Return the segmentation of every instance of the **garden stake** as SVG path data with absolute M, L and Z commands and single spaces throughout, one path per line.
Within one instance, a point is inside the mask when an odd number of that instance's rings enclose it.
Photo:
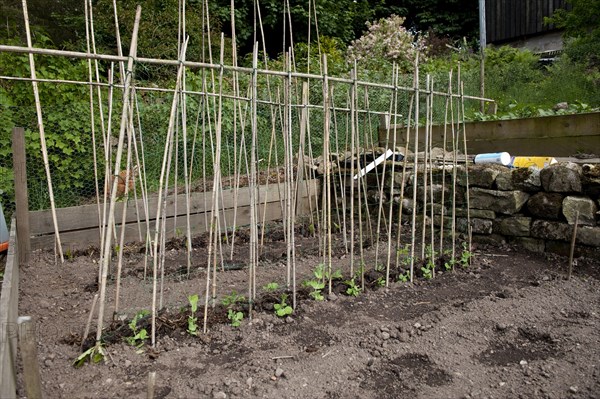
M 574 251 L 575 247 L 579 215 L 579 211 L 576 211 L 576 216 L 574 225 L 573 230 L 571 242 L 569 260 L 568 275 L 567 279 L 570 280 L 572 275 L 573 263 Z
M 394 117 L 392 147 L 393 151 L 390 177 L 389 179 L 390 183 L 389 194 L 389 206 L 388 215 L 389 223 L 387 233 L 387 250 L 385 286 L 389 288 L 390 270 L 391 260 L 392 242 L 393 208 L 394 176 L 395 175 L 396 153 L 397 149 L 396 144 L 396 129 L 398 110 L 398 96 L 397 87 L 398 83 L 399 67 L 395 66 L 395 74 L 393 83 L 395 88 L 394 90 L 392 102 L 393 102 L 392 108 Z M 385 181 L 385 175 L 383 180 Z
M 469 174 L 468 168 L 469 164 L 467 146 L 466 130 L 464 118 L 465 118 L 464 101 L 464 82 L 459 80 L 460 84 L 460 124 L 462 125 L 463 135 L 463 139 L 465 162 L 466 190 L 466 206 L 467 216 L 468 236 L 469 252 L 472 252 L 472 230 L 470 213 Z M 460 63 L 459 66 L 460 69 Z
M 111 196 L 106 231 L 107 232 L 104 243 L 102 260 L 102 271 L 101 280 L 99 285 L 100 291 L 98 321 L 96 339 L 96 346 L 100 346 L 102 334 L 107 279 L 111 248 L 111 241 L 112 235 L 107 233 L 114 224 L 117 188 L 118 180 L 114 179 L 111 192 Z M 127 72 L 123 97 L 123 104 L 128 104 L 131 92 L 129 87 L 133 73 L 133 63 L 136 56 L 139 25 L 141 16 L 141 8 L 138 4 L 135 20 L 130 49 L 130 55 L 127 66 Z M 123 144 L 125 136 L 125 131 L 128 125 L 128 111 L 127 106 L 124 106 L 122 112 L 118 144 L 115 162 L 115 175 L 119 174 L 119 168 L 121 161 L 123 150 Z
M 90 311 L 82 337 L 80 345 L 80 350 L 83 351 L 83 346 L 88 336 L 95 309 L 98 299 L 98 294 L 95 294 L 93 298 L 91 307 Z
M 429 150 L 430 143 L 429 139 L 430 121 L 430 116 L 432 109 L 431 97 L 429 96 L 430 88 L 430 82 L 431 78 L 428 73 L 426 76 L 426 94 L 427 92 L 426 103 L 425 128 L 424 157 L 423 170 L 423 215 L 421 241 L 421 259 L 424 260 L 426 255 L 425 250 L 426 232 L 427 228 L 426 224 L 427 216 L 427 203 L 428 197 L 427 193 L 428 189 L 428 164 L 430 155 Z M 414 185 L 412 190 L 417 191 L 417 186 Z M 415 156 L 416 158 L 416 151 Z
M 53 223 L 56 243 L 56 248 L 62 264 L 64 262 L 64 258 L 57 219 L 55 202 L 47 149 L 41 105 L 38 87 L 37 85 L 35 63 L 33 53 L 28 54 L 32 85 L 36 109 L 38 127 L 43 160 L 48 186 L 48 192 L 50 203 Z M 22 3 L 27 43 L 28 47 L 32 49 L 32 43 L 27 6 L 27 0 L 22 0 Z
M 418 52 L 417 52 L 415 64 L 414 84 L 415 98 L 415 133 L 414 156 L 413 179 L 413 200 L 412 223 L 411 246 L 410 269 L 410 281 L 412 284 L 414 277 L 414 265 L 415 243 L 416 210 L 417 206 L 417 200 L 418 166 L 418 155 L 417 157 L 418 149 L 419 127 L 419 99 L 420 95 L 419 88 L 419 71 Z
M 152 315 L 151 320 L 152 328 L 151 339 L 152 347 L 155 347 L 156 341 L 156 324 L 157 306 L 156 302 L 157 298 L 158 256 L 158 249 L 160 234 L 164 229 L 161 225 L 161 209 L 160 202 L 163 197 L 163 188 L 166 192 L 168 181 L 166 180 L 167 170 L 167 163 L 171 138 L 173 134 L 175 117 L 177 106 L 178 96 L 174 94 L 171 108 L 169 122 L 163 155 L 157 200 L 157 209 L 155 230 L 155 234 L 153 244 L 154 248 L 153 252 L 155 255 L 153 259 L 153 278 L 152 301 Z M 177 75 L 176 88 L 178 88 L 181 83 L 183 64 L 180 64 Z M 181 60 L 186 51 L 188 39 L 187 38 L 179 56 Z M 161 246 L 161 253 L 164 253 L 164 246 Z
M 413 106 L 415 98 L 415 94 L 413 93 L 410 98 L 409 103 L 409 107 L 407 121 L 406 134 L 404 152 L 405 152 L 403 162 L 401 182 L 399 202 L 398 213 L 398 226 L 396 248 L 396 266 L 398 269 L 400 260 L 399 260 L 401 244 L 402 222 L 402 216 L 404 197 L 406 177 L 406 172 L 408 161 L 408 154 L 410 142 L 410 131 L 412 116 Z M 413 156 L 417 157 L 414 153 Z
M 155 394 L 156 372 L 153 371 L 148 373 L 147 388 L 147 393 L 146 398 L 149 399 L 154 399 L 155 395 Z

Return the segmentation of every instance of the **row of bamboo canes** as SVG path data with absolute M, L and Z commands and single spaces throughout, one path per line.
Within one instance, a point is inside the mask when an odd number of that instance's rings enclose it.
M 331 153 L 349 150 L 355 160 L 360 161 L 361 148 L 375 145 L 371 131 L 360 128 L 359 119 L 381 114 L 389 115 L 394 122 L 392 141 L 386 141 L 386 148 L 396 149 L 396 122 L 403 117 L 399 111 L 399 92 L 410 96 L 404 148 L 412 147 L 415 155 L 411 166 L 406 156 L 400 171 L 395 170 L 397 163 L 385 164 L 380 179 L 380 198 L 376 218 L 375 240 L 378 255 L 380 242 L 387 242 L 386 284 L 389 284 L 392 254 L 402 247 L 402 200 L 397 212 L 395 232 L 393 201 L 383 202 L 385 174 L 402 173 L 400 196 L 404 198 L 404 177 L 412 167 L 413 203 L 417 204 L 417 180 L 422 179 L 424 190 L 423 226 L 417 226 L 417 207 L 414 205 L 409 225 L 412 230 L 410 276 L 412 282 L 418 243 L 415 231 L 421 230 L 421 258 L 425 257 L 426 231 L 430 232 L 429 245 L 442 251 L 444 246 L 443 227 L 437 241 L 433 227 L 434 209 L 432 186 L 433 163 L 431 134 L 434 96 L 446 98 L 445 111 L 444 152 L 448 141 L 451 145 L 453 182 L 451 245 L 453 259 L 456 245 L 455 207 L 457 151 L 467 152 L 464 125 L 464 100 L 480 98 L 465 95 L 458 71 L 458 90 L 454 91 L 451 72 L 447 91 L 435 91 L 433 80 L 427 75 L 425 90 L 420 86 L 418 54 L 414 62 L 413 87 L 398 86 L 399 69 L 395 67 L 391 83 L 358 82 L 356 63 L 349 79 L 328 76 L 327 56 L 323 56 L 319 74 L 295 72 L 293 49 L 286 52 L 285 71 L 269 71 L 259 4 L 256 0 L 257 28 L 261 33 L 264 69 L 259 69 L 259 43 L 254 46 L 251 68 L 243 68 L 236 65 L 234 2 L 231 1 L 234 65 L 224 65 L 224 38 L 221 34 L 219 62 L 213 61 L 208 1 L 203 1 L 202 10 L 208 62 L 193 62 L 186 60 L 188 41 L 185 25 L 185 1 L 180 2 L 178 60 L 145 59 L 137 56 L 137 43 L 142 9 L 138 5 L 128 56 L 122 55 L 116 1 L 114 5 L 118 56 L 97 54 L 95 45 L 92 1 L 85 0 L 87 53 L 34 48 L 31 39 L 26 0 L 22 0 L 28 47 L 0 46 L 0 50 L 27 53 L 29 57 L 31 78 L 4 76 L 0 78 L 31 81 L 34 93 L 42 151 L 55 232 L 57 257 L 64 261 L 54 198 L 38 84 L 46 82 L 89 85 L 89 94 L 94 165 L 105 164 L 105 171 L 94 170 L 97 183 L 104 176 L 104 188 L 96 184 L 101 256 L 98 273 L 99 289 L 96 340 L 100 346 L 105 323 L 107 286 L 113 250 L 118 247 L 113 315 L 119 312 L 126 202 L 123 208 L 120 237 L 116 234 L 119 221 L 116 220 L 118 175 L 125 169 L 125 182 L 134 179 L 138 188 L 129 193 L 129 185 L 125 183 L 125 197 L 142 195 L 142 212 L 148 227 L 152 219 L 155 226 L 139 239 L 145 241 L 152 282 L 151 320 L 152 324 L 151 343 L 156 345 L 156 317 L 163 305 L 165 261 L 164 249 L 167 235 L 166 208 L 170 182 L 174 181 L 177 196 L 177 164 L 184 167 L 184 194 L 186 201 L 186 249 L 188 274 L 193 266 L 191 254 L 190 196 L 192 169 L 201 167 L 206 185 L 206 153 L 213 161 L 211 208 L 205 223 L 210 226 L 204 293 L 204 333 L 207 329 L 208 308 L 217 300 L 217 274 L 224 257 L 221 234 L 230 235 L 231 257 L 234 249 L 238 207 L 235 203 L 233 220 L 225 220 L 222 203 L 223 102 L 233 100 L 234 120 L 233 173 L 236 191 L 240 189 L 240 179 L 245 166 L 250 198 L 250 229 L 248 273 L 248 294 L 251 316 L 253 301 L 257 294 L 256 273 L 265 230 L 265 220 L 259 218 L 259 206 L 266 206 L 268 198 L 260 195 L 258 184 L 258 107 L 268 107 L 271 117 L 271 131 L 267 169 L 280 168 L 277 139 L 283 140 L 285 177 L 281 203 L 287 251 L 285 280 L 292 293 L 293 308 L 297 306 L 295 235 L 297 196 L 301 184 L 314 173 L 306 164 L 304 154 L 314 159 L 310 118 L 311 110 L 318 109 L 323 114 L 322 155 L 324 166 L 321 203 L 310 203 L 312 224 L 316 225 L 323 262 L 331 277 L 334 239 L 333 217 L 341 227 L 345 249 L 350 255 L 349 272 L 354 275 L 358 254 L 360 265 L 364 266 L 365 258 L 362 242 L 366 234 L 373 235 L 368 207 L 364 179 L 350 179 L 349 209 L 346 209 L 345 192 L 335 191 L 335 184 L 344 181 L 340 170 L 334 171 L 330 164 Z M 173 94 L 167 131 L 165 137 L 157 197 L 148 194 L 144 144 L 137 93 L 146 90 L 168 91 Z M 89 81 L 44 80 L 36 78 L 34 54 L 75 57 L 87 59 Z M 178 66 L 174 89 L 137 87 L 134 77 L 136 64 L 143 62 Z M 187 96 L 201 98 L 191 151 L 187 148 L 188 134 Z M 122 106 L 116 151 L 111 146 L 114 88 L 122 91 Z M 389 109 L 385 111 L 370 110 L 368 106 L 369 89 L 389 90 Z M 187 68 L 202 68 L 202 90 L 194 92 L 186 89 L 186 72 Z M 333 91 L 336 84 L 346 84 L 350 87 L 346 108 L 335 105 Z M 322 104 L 310 104 L 308 84 L 310 80 L 322 82 Z M 337 123 L 339 113 L 344 114 L 350 131 L 343 142 L 339 141 Z M 258 75 L 266 76 L 268 99 L 258 97 Z M 223 92 L 225 71 L 233 73 L 233 95 Z M 102 82 L 99 65 L 101 61 L 111 61 L 107 83 Z M 249 86 L 245 95 L 240 92 L 239 74 L 250 74 Z M 424 165 L 419 165 L 419 134 L 425 134 Z M 149 201 L 158 201 L 155 217 L 149 215 Z M 272 92 L 270 77 L 276 77 L 282 81 Z M 194 155 L 201 151 L 203 165 L 194 165 Z M 425 100 L 425 124 L 420 121 L 423 96 Z M 114 83 L 115 62 L 118 63 L 120 82 Z M 100 115 L 100 138 L 97 137 L 95 115 Z M 364 91 L 363 109 L 359 105 L 359 87 Z M 385 241 L 380 238 L 381 223 L 385 226 Z M 342 197 L 342 212 L 337 208 L 338 196 Z M 431 227 L 427 230 L 426 217 L 430 215 Z M 361 167 L 353 162 L 353 175 Z M 183 144 L 183 154 L 179 154 L 179 139 Z M 108 109 L 104 111 L 105 94 L 108 98 Z M 291 16 L 286 32 L 291 35 Z M 328 289 L 331 294 L 332 280 L 328 278 Z M 200 136 L 203 148 L 197 148 Z

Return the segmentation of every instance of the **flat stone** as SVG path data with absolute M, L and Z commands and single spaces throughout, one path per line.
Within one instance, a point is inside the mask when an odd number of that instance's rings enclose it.
M 514 189 L 529 192 L 539 192 L 542 188 L 540 173 L 541 173 L 539 169 L 535 167 L 531 167 L 527 168 L 516 168 L 511 171 L 511 178 Z
M 494 211 L 477 209 L 470 209 L 469 213 L 470 217 L 484 219 L 495 219 L 496 215 Z M 467 208 L 456 208 L 455 211 L 457 217 L 467 217 Z M 446 215 L 451 216 L 451 213 L 446 213 Z M 451 212 L 451 209 L 448 211 Z
M 571 241 L 572 233 L 572 227 L 565 223 L 556 222 L 543 220 L 534 220 L 531 226 L 531 237 L 549 240 Z
M 471 218 L 472 233 L 477 234 L 483 234 L 487 235 L 492 233 L 493 226 L 493 222 L 491 219 L 487 219 Z M 457 217 L 456 220 L 455 227 L 458 232 L 464 233 L 468 233 L 468 218 L 461 218 Z M 451 229 L 452 225 L 452 218 L 448 216 L 443 217 L 444 223 L 444 229 Z M 441 224 L 441 220 L 439 216 L 434 218 L 434 225 L 439 227 Z
M 511 237 L 510 242 L 520 246 L 529 251 L 537 253 L 545 253 L 545 242 L 543 239 L 539 239 L 528 237 Z
M 432 195 L 435 202 L 441 203 L 443 193 L 445 203 L 451 195 L 451 188 L 447 184 L 445 187 L 440 184 L 431 184 L 433 185 L 428 185 L 426 194 L 427 196 L 427 202 L 431 201 Z M 417 186 L 417 200 L 422 202 L 425 194 L 424 186 Z M 413 190 L 413 186 L 408 186 L 405 192 L 407 197 L 412 198 L 414 193 Z
M 493 232 L 499 234 L 507 236 L 513 236 L 526 237 L 530 235 L 530 231 L 531 223 L 532 219 L 529 217 L 517 216 L 507 218 L 495 220 L 493 226 Z
M 468 167 L 468 182 L 469 187 L 473 187 L 492 188 L 497 176 L 507 168 L 505 166 L 487 164 L 489 165 L 473 165 Z M 467 175 L 464 168 L 457 170 L 457 182 L 460 186 L 467 187 Z
M 476 209 L 490 210 L 501 214 L 510 215 L 519 212 L 522 207 L 527 201 L 530 195 L 521 191 L 503 191 L 484 189 L 475 187 L 470 189 L 469 188 L 470 202 L 470 207 Z
M 596 226 L 596 213 L 598 209 L 594 201 L 588 197 L 572 196 L 568 196 L 563 200 L 562 207 L 562 212 L 569 224 L 574 224 L 578 214 L 578 224 L 583 225 Z
M 558 193 L 539 192 L 530 197 L 527 203 L 527 209 L 529 213 L 536 217 L 546 219 L 557 220 L 561 218 L 562 203 L 565 195 Z
M 473 234 L 472 239 L 475 242 L 486 245 L 498 246 L 500 244 L 505 244 L 507 240 L 503 236 L 496 234 L 483 235 L 477 234 Z
M 574 163 L 568 162 L 566 163 L 562 163 L 550 165 L 541 170 L 540 174 L 543 190 L 548 192 L 579 193 L 582 191 L 581 177 L 582 173 L 581 167 Z
M 496 187 L 498 190 L 507 191 L 511 191 L 515 190 L 515 187 L 512 181 L 512 172 L 511 168 L 503 171 L 498 174 L 495 181 Z
M 600 247 L 600 227 L 589 227 L 583 226 L 579 229 L 578 227 L 576 241 L 577 243 L 594 247 Z

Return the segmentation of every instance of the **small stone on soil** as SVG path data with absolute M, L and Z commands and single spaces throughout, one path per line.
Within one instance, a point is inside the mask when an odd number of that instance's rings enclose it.
M 421 324 L 418 322 L 417 322 L 412 326 L 417 329 L 421 328 Z
M 294 322 L 294 319 L 291 317 L 289 315 L 288 318 L 287 316 L 285 320 L 287 324 L 292 323 Z
M 336 294 L 334 293 L 330 293 L 332 294 L 328 295 L 328 299 L 331 301 L 336 301 L 338 298 Z
M 388 340 L 390 338 L 390 334 L 387 332 L 383 332 L 382 335 L 382 339 L 384 340 Z
M 226 393 L 222 391 L 217 391 L 219 392 L 214 392 L 212 396 L 213 398 L 214 399 L 226 399 L 227 397 Z
M 248 377 L 247 381 L 246 379 L 246 384 L 247 384 L 249 388 L 251 388 L 253 383 L 253 379 L 252 377 Z
M 280 377 L 284 375 L 284 370 L 281 368 L 277 368 L 275 371 L 275 377 Z
M 571 386 L 569 389 L 571 392 L 576 393 L 578 392 L 578 387 L 576 386 Z

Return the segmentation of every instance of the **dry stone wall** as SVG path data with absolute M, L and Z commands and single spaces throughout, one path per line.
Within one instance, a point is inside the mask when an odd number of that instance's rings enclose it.
M 510 168 L 499 165 L 470 165 L 467 169 L 461 165 L 454 171 L 449 166 L 428 172 L 427 196 L 428 218 L 433 207 L 433 222 L 435 226 L 449 228 L 452 223 L 452 192 L 456 191 L 455 202 L 456 228 L 458 232 L 467 233 L 469 229 L 469 219 L 474 240 L 492 243 L 510 242 L 515 243 L 535 252 L 552 252 L 568 255 L 570 248 L 575 220 L 579 219 L 576 242 L 576 253 L 595 252 L 600 248 L 600 164 L 558 163 L 542 169 L 532 168 Z M 383 202 L 394 201 L 396 205 L 402 204 L 403 214 L 412 214 L 414 192 L 412 170 L 404 176 L 405 187 L 403 196 L 401 190 L 402 177 L 400 163 L 396 163 L 394 175 L 389 174 L 391 168 L 389 162 L 384 176 L 382 167 L 366 176 L 366 198 L 369 205 L 379 204 L 380 182 L 384 183 Z M 425 187 L 423 183 L 423 170 L 419 170 L 417 181 L 417 208 L 419 216 L 423 214 Z M 469 218 L 467 216 L 467 202 L 469 210 Z

